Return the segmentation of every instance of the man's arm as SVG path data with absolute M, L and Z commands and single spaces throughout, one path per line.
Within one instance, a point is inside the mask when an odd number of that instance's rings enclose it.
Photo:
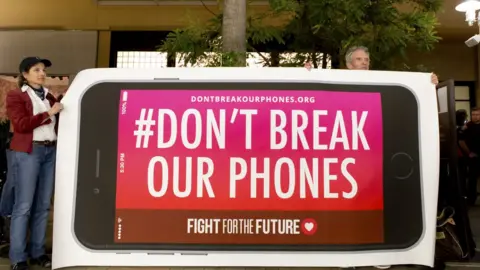
M 304 66 L 309 72 L 313 67 L 312 63 L 310 62 L 306 62 Z
M 462 153 L 467 156 L 472 157 L 472 155 L 475 155 L 475 153 L 471 152 L 466 142 L 466 132 L 465 128 L 461 128 L 463 129 L 457 129 L 458 132 L 457 133 L 458 146 L 459 146 Z
M 464 140 L 460 140 L 459 143 L 459 145 L 463 153 L 464 153 L 468 156 L 471 157 L 475 157 L 476 155 L 476 154 L 470 151 L 465 141 Z
M 439 82 L 438 77 L 435 73 L 432 73 L 431 77 L 431 81 L 434 85 L 438 85 Z

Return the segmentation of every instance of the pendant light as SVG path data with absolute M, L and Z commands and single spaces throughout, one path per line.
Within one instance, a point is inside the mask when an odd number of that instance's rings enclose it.
M 478 0 L 462 0 L 455 8 L 456 10 L 460 12 L 465 12 L 466 20 L 466 21 L 471 27 L 476 21 L 480 21 L 480 15 L 479 13 L 479 18 L 477 18 L 477 10 L 480 10 L 480 1 Z

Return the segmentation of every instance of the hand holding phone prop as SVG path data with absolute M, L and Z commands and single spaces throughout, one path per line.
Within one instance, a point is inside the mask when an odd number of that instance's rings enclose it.
M 59 102 L 56 102 L 48 112 L 49 115 L 51 116 L 55 115 L 59 113 L 63 110 L 63 104 Z
M 154 81 L 156 73 L 148 74 L 134 70 L 84 70 L 76 78 L 62 102 L 70 109 L 62 113 L 56 177 L 69 180 L 56 183 L 54 247 L 54 267 L 82 265 L 153 266 L 350 266 L 396 264 L 432 264 L 437 183 L 425 179 L 438 179 L 438 164 L 430 161 L 438 156 L 438 132 L 436 101 L 429 74 L 368 71 L 368 76 L 362 71 L 330 71 L 307 72 L 303 69 L 168 69 L 161 74 L 173 80 Z M 66 249 L 75 250 L 77 255 L 63 253 Z M 164 254 L 161 260 L 149 254 Z M 224 79 L 218 82 L 219 71 Z M 78 145 L 73 152 L 70 145 Z M 428 161 L 422 154 L 429 153 Z

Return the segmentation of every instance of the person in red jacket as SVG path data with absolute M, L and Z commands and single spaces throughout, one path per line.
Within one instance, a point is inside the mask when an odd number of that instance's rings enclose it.
M 52 94 L 43 86 L 46 79 L 46 69 L 52 65 L 51 61 L 37 57 L 27 57 L 19 64 L 19 88 L 8 93 L 6 101 L 7 115 L 11 122 L 14 130 L 10 145 L 14 161 L 19 166 L 15 166 L 14 191 L 14 204 L 11 218 L 10 241 L 10 250 L 9 255 L 12 270 L 28 270 L 28 257 L 31 265 L 35 264 L 47 268 L 51 268 L 51 260 L 45 253 L 46 232 L 54 181 L 54 174 L 58 120 L 58 113 L 64 108 L 57 97 Z M 27 252 L 27 231 L 30 232 Z

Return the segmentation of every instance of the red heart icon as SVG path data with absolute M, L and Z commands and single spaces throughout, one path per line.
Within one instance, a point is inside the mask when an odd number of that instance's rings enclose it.
M 304 219 L 301 224 L 301 230 L 303 234 L 308 235 L 314 235 L 317 229 L 317 224 L 315 220 L 310 218 L 306 218 L 308 219 Z

